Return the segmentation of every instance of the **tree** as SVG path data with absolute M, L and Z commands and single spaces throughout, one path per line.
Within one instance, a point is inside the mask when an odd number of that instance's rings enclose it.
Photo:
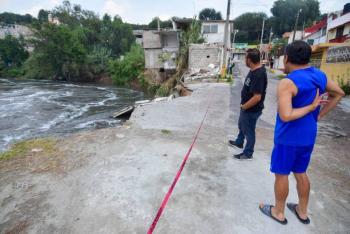
M 109 68 L 108 68 L 114 82 L 118 85 L 124 86 L 126 85 L 132 80 L 136 78 L 143 72 L 144 68 L 144 52 L 142 47 L 134 43 L 131 47 L 130 51 L 126 53 L 123 59 L 119 59 L 110 61 Z
M 30 24 L 36 21 L 36 19 L 29 14 L 23 15 L 22 15 L 6 12 L 0 14 L 0 22 L 4 24 L 23 24 L 25 25 Z
M 91 81 L 106 72 L 108 63 L 111 58 L 117 58 L 129 51 L 135 39 L 133 35 L 131 26 L 123 22 L 119 16 L 114 16 L 113 21 L 109 15 L 105 15 L 102 20 L 97 16 L 94 12 L 82 9 L 80 5 L 73 5 L 68 1 L 64 1 L 63 4 L 55 8 L 52 12 L 53 16 L 58 18 L 61 23 L 60 25 L 51 24 L 43 21 L 37 29 L 32 43 L 35 48 L 32 55 L 25 64 L 26 76 L 30 78 L 45 79 L 61 79 L 69 81 Z M 41 10 L 41 12 L 42 19 L 47 14 Z
M 171 20 L 169 20 L 163 21 L 158 18 L 160 17 L 156 17 L 154 18 L 153 18 L 151 22 L 148 24 L 148 28 L 151 29 L 157 29 L 158 27 L 158 22 L 159 20 L 160 27 L 163 28 L 172 28 L 172 24 Z
M 202 10 L 201 10 L 199 14 L 199 19 L 202 20 L 222 20 L 222 16 L 220 11 L 216 11 L 215 9 L 211 8 L 206 8 Z
M 24 45 L 22 41 L 10 35 L 6 35 L 4 39 L 0 39 L 0 58 L 7 67 L 17 67 L 21 66 L 23 62 L 27 59 L 29 55 L 27 51 L 25 50 Z
M 305 21 L 305 26 L 311 25 L 313 21 L 319 19 L 320 13 L 318 0 L 276 0 L 271 10 L 272 16 L 271 21 L 272 19 L 272 25 L 274 33 L 278 36 L 281 36 L 284 32 L 288 32 L 293 31 L 297 13 L 301 8 L 302 10 L 300 15 L 299 20 L 298 30 L 300 30 Z
M 40 23 L 47 22 L 48 22 L 49 11 L 48 11 L 41 9 L 38 14 L 38 19 Z
M 237 17 L 234 21 L 235 29 L 238 29 L 239 31 L 236 35 L 235 42 L 240 43 L 258 44 L 260 42 L 259 40 L 261 36 L 262 25 L 264 19 L 266 20 L 265 25 L 264 35 L 263 40 L 264 38 L 265 42 L 269 40 L 268 39 L 270 28 L 270 22 L 268 19 L 267 15 L 265 13 L 259 12 L 261 13 L 245 13 Z

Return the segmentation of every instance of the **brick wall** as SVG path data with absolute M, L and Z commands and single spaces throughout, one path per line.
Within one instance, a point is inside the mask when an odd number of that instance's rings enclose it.
M 221 54 L 221 47 L 213 45 L 199 44 L 201 45 L 195 44 L 191 45 L 190 44 L 189 53 L 189 69 L 207 69 L 209 64 L 213 64 L 217 66 L 220 66 Z

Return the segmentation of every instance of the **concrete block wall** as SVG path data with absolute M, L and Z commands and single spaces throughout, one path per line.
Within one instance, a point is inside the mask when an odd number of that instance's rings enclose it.
M 162 48 L 162 40 L 160 34 L 156 33 L 155 33 L 152 31 L 143 31 L 143 45 L 144 49 L 149 49 Z
M 189 69 L 193 70 L 196 69 L 207 69 L 209 65 L 209 64 L 213 64 L 217 66 L 220 66 L 221 54 L 221 47 L 216 45 L 196 44 L 192 44 L 189 48 Z

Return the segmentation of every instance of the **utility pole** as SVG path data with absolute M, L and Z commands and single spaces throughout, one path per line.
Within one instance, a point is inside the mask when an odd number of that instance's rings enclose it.
M 300 14 L 302 11 L 302 9 L 298 9 L 300 10 L 298 11 L 295 24 L 294 29 L 293 37 L 292 42 L 296 41 L 295 40 L 295 36 L 297 29 L 298 22 Z
M 231 0 L 228 0 L 227 9 L 226 20 L 224 34 L 224 44 L 223 59 L 222 70 L 226 69 L 227 52 L 228 46 L 227 47 L 228 42 L 229 30 L 229 22 L 230 12 Z M 223 71 L 222 72 L 223 74 Z
M 305 21 L 303 22 L 302 35 L 302 41 L 304 39 L 305 33 L 304 35 L 305 29 Z
M 264 30 L 265 24 L 265 19 L 263 19 L 262 29 L 261 33 L 260 42 L 260 49 L 259 47 L 260 51 L 261 52 L 263 41 Z
M 270 48 L 273 33 L 272 32 L 272 26 L 270 29 L 269 42 L 268 43 L 270 49 L 271 47 Z M 269 49 L 266 54 L 266 59 L 270 58 L 269 57 Z
M 273 35 L 272 30 L 272 26 L 270 29 L 269 43 L 270 44 L 271 44 L 272 36 Z

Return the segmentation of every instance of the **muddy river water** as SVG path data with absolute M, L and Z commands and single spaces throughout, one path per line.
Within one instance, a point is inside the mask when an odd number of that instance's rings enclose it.
M 31 81 L 0 79 L 0 151 L 4 150 L 12 143 L 19 140 L 35 137 L 70 133 L 87 129 L 101 128 L 113 126 L 120 124 L 121 120 L 110 118 L 112 113 L 124 107 L 144 98 L 144 93 L 122 88 L 118 88 L 111 86 L 100 86 L 85 84 L 74 84 L 58 82 L 44 81 Z

